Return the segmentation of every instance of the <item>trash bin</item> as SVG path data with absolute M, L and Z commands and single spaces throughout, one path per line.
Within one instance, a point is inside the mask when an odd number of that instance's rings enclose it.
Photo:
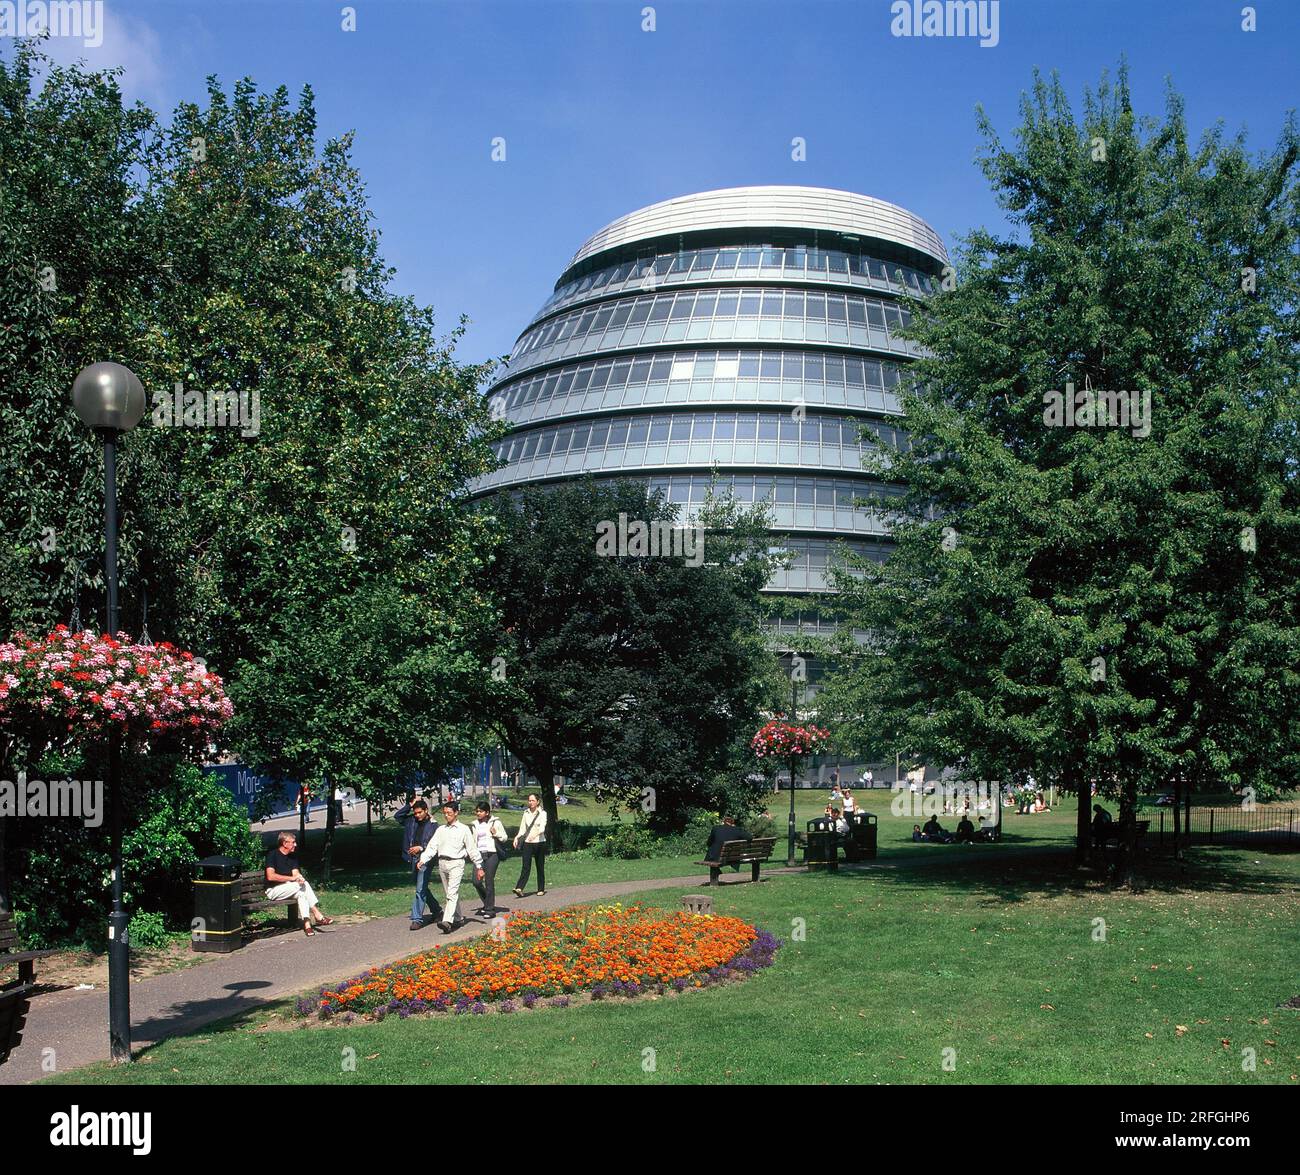
M 850 843 L 846 845 L 846 859 L 860 860 L 877 857 L 877 828 L 878 818 L 872 813 L 855 812 L 849 817 L 850 829 Z
M 227 856 L 212 856 L 201 860 L 195 866 L 194 890 L 195 898 L 191 937 L 192 952 L 229 953 L 242 947 L 241 861 Z
M 810 869 L 824 867 L 834 870 L 838 867 L 837 835 L 828 819 L 820 818 L 808 821 L 804 862 Z

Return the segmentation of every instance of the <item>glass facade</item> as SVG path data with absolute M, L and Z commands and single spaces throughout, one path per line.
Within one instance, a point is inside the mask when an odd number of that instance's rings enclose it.
M 773 187 L 724 190 L 652 205 L 608 225 L 582 246 L 522 335 L 488 396 L 494 413 L 515 427 L 495 448 L 502 465 L 475 485 L 479 493 L 557 482 L 583 474 L 635 477 L 659 489 L 691 516 L 713 482 L 745 502 L 767 501 L 789 567 L 773 576 L 768 591 L 799 594 L 825 590 L 827 566 L 844 546 L 875 559 L 889 552 L 887 518 L 860 503 L 865 495 L 889 495 L 893 487 L 866 474 L 861 461 L 868 450 L 884 456 L 907 440 L 894 423 L 901 366 L 920 353 L 905 335 L 916 300 L 930 295 L 947 259 L 932 229 L 904 210 L 864 196 L 813 188 Z

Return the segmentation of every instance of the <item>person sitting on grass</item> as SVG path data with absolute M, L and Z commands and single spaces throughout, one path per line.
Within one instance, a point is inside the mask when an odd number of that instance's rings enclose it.
M 720 861 L 723 846 L 730 841 L 748 839 L 744 831 L 737 827 L 734 814 L 722 814 L 722 823 L 712 828 L 704 854 L 704 861 Z M 732 866 L 733 871 L 739 871 L 739 863 Z
M 914 824 L 912 832 L 912 841 L 916 843 L 920 842 L 924 839 L 920 824 Z
M 972 842 L 975 838 L 975 827 L 969 816 L 969 808 L 963 812 L 962 818 L 957 826 L 956 835 L 957 842 Z
M 313 918 L 317 926 L 332 925 L 333 920 L 323 915 L 318 905 L 318 900 L 312 888 L 301 873 L 296 855 L 297 836 L 290 832 L 280 832 L 277 839 L 277 847 L 268 852 L 265 863 L 266 894 L 267 900 L 276 901 L 295 898 L 305 934 L 309 936 L 314 935 Z
M 1045 803 L 1042 793 L 1038 793 L 1030 810 L 1032 814 L 1049 813 L 1050 809 Z
M 932 815 L 925 825 L 922 830 L 922 840 L 933 843 L 950 843 L 953 838 L 939 823 L 936 816 Z

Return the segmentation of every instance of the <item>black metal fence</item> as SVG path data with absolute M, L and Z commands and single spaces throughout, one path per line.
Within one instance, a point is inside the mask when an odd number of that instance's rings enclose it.
M 1258 806 L 1252 808 L 1232 807 L 1194 807 L 1185 821 L 1180 813 L 1180 832 L 1185 844 L 1189 839 L 1192 843 L 1255 844 L 1280 845 L 1300 849 L 1300 810 Z M 1161 844 L 1173 844 L 1174 823 L 1172 809 L 1161 809 L 1156 830 Z

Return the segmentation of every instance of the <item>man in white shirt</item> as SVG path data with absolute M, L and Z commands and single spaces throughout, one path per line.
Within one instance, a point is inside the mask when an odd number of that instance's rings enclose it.
M 419 858 L 419 865 L 424 866 L 436 859 L 445 894 L 443 921 L 438 924 L 444 934 L 465 923 L 465 919 L 457 917 L 458 894 L 467 857 L 475 864 L 475 877 L 480 881 L 484 878 L 483 863 L 474 832 L 458 822 L 459 805 L 452 800 L 442 806 L 445 824 L 436 831 Z

